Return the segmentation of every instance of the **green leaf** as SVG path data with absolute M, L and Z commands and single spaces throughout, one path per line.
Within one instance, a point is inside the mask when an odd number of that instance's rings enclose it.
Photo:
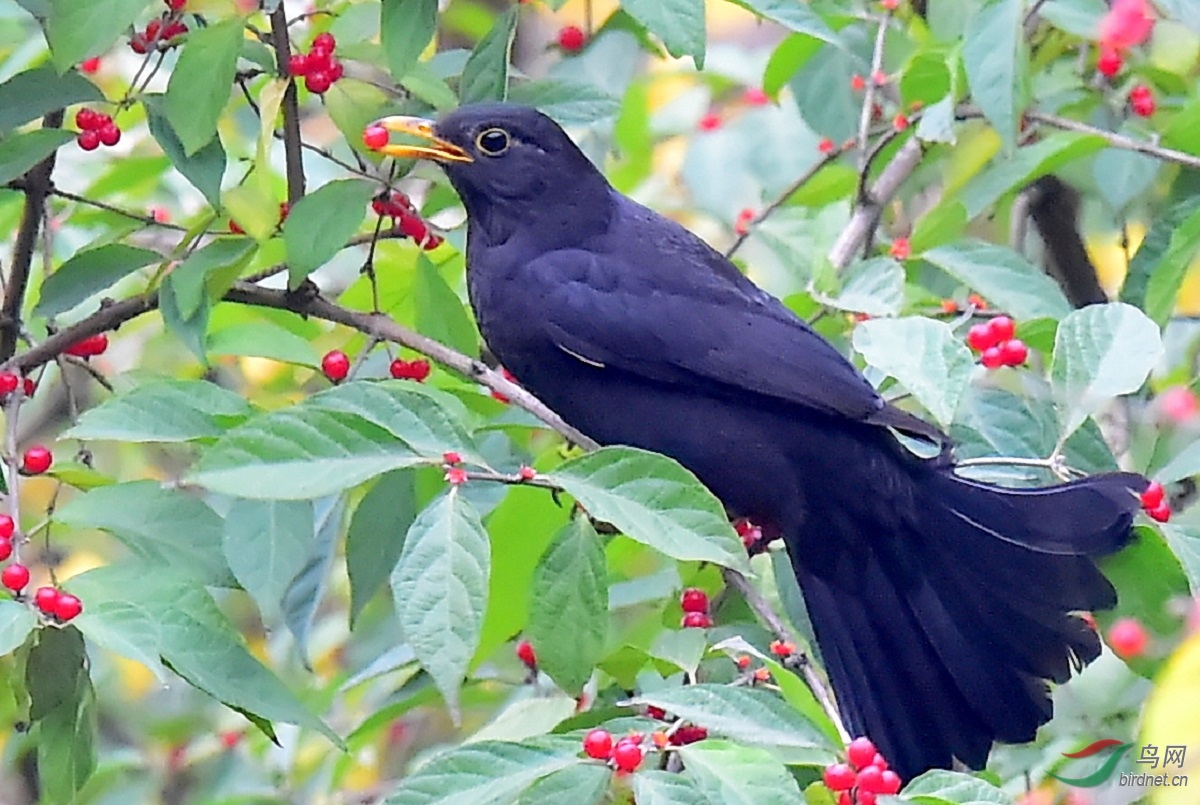
M 219 118 L 228 101 L 236 72 L 236 65 L 244 39 L 244 20 L 235 16 L 196 30 L 190 33 L 170 77 L 164 103 L 165 116 L 182 143 L 186 156 L 194 155 L 215 138 Z
M 996 129 L 1009 149 L 1015 148 L 1018 125 L 1023 99 L 1025 78 L 1023 71 L 1025 66 L 1023 24 L 1024 9 L 1021 0 L 990 0 L 985 6 L 968 20 L 962 52 L 962 59 L 973 98 L 989 121 Z
M 163 111 L 163 96 L 158 94 L 146 94 L 142 99 L 146 109 L 148 126 L 151 134 L 177 171 L 203 194 L 205 198 L 214 209 L 221 208 L 221 184 L 227 161 L 226 153 L 219 138 L 214 136 L 208 143 L 192 154 L 187 153 L 183 143 Z
M 25 642 L 29 635 L 37 625 L 37 618 L 29 607 L 19 603 L 14 600 L 5 598 L 0 600 L 0 656 L 7 655 L 14 651 Z
M 247 182 L 223 191 L 221 195 L 222 206 L 228 212 L 231 222 L 236 222 L 248 235 L 261 242 L 270 238 L 278 228 L 280 215 L 277 199 L 259 182 Z
M 63 437 L 85 440 L 103 440 L 144 443 L 165 442 L 179 442 L 218 437 L 233 424 L 250 416 L 253 410 L 241 396 L 207 381 L 191 380 L 155 380 L 113 397 L 96 407 L 85 411 Z
M 696 788 L 691 775 L 655 770 L 640 772 L 633 776 L 632 781 L 635 801 L 640 805 L 724 805 L 709 800 Z
M 898 314 L 904 302 L 904 290 L 905 276 L 903 266 L 891 257 L 879 257 L 853 263 L 841 276 L 842 287 L 836 296 L 829 297 L 813 292 L 813 296 L 818 301 L 841 310 L 866 313 L 872 316 L 893 316 Z
M 51 51 L 51 59 L 60 74 L 87 58 L 103 54 L 126 32 L 146 7 L 146 0 L 97 0 L 86 2 L 74 0 L 49 0 L 50 11 L 46 24 L 46 35 Z
M 479 353 L 480 338 L 462 300 L 447 284 L 431 261 L 423 253 L 418 256 L 416 279 L 413 290 L 413 302 L 416 309 L 417 329 L 422 333 L 465 354 L 475 356 Z
M 1181 450 L 1161 469 L 1154 473 L 1154 479 L 1166 484 L 1181 480 L 1196 475 L 1200 475 L 1200 441 L 1195 441 Z
M 431 40 L 436 29 L 438 5 L 437 0 L 383 0 L 381 5 L 380 32 L 381 41 L 387 60 L 387 66 L 393 78 L 398 80 L 407 74 Z
M 0 186 L 20 177 L 64 144 L 73 140 L 75 135 L 69 131 L 52 128 L 46 128 L 19 134 L 0 141 Z
M 468 58 L 461 76 L 458 95 L 461 103 L 466 104 L 484 101 L 503 101 L 507 96 L 509 53 L 516 30 L 517 16 L 517 7 L 511 7 L 498 17 L 491 29 L 478 43 Z
M 85 574 L 71 578 L 67 588 L 87 602 L 84 611 L 74 622 L 90 641 L 100 647 L 141 664 L 150 670 L 161 685 L 169 681 L 169 673 L 160 659 L 158 628 L 155 617 L 144 605 L 125 600 L 119 586 L 108 590 L 100 597 L 91 594 L 91 577 Z
M 673 57 L 691 56 L 698 71 L 704 68 L 706 40 L 704 0 L 623 0 L 621 8 L 660 39 Z
M 508 101 L 535 107 L 564 126 L 588 124 L 616 117 L 621 112 L 621 99 L 592 84 L 572 81 L 542 80 L 519 83 L 511 88 Z
M 331 181 L 303 198 L 292 207 L 283 228 L 284 241 L 287 251 L 289 286 L 295 289 L 305 277 L 324 264 L 345 247 L 346 242 L 356 231 L 366 215 L 367 205 L 376 189 L 371 183 L 360 179 L 346 179 Z
M 153 251 L 120 244 L 106 244 L 74 255 L 55 270 L 42 285 L 39 300 L 33 311 L 35 315 L 49 317 L 56 316 L 69 310 L 108 288 L 127 275 L 143 267 L 163 261 L 163 256 Z
M 213 548 L 220 543 L 223 529 L 220 517 L 201 500 L 180 490 L 165 488 L 155 481 L 136 481 L 97 488 L 71 500 L 56 512 L 55 520 L 75 528 L 98 528 L 109 532 L 147 563 L 177 569 L 180 574 L 202 583 L 229 586 L 233 580 L 221 554 Z
M 477 512 L 455 487 L 429 505 L 416 519 L 406 535 L 403 551 L 390 579 L 398 618 L 406 638 L 421 665 L 432 677 L 457 722 L 459 715 L 459 690 L 479 640 L 487 598 L 490 559 L 488 538 Z
M 869 364 L 892 376 L 921 403 L 943 427 L 948 426 L 969 383 L 975 362 L 970 350 L 946 323 L 922 317 L 908 317 L 897 319 L 872 319 L 861 323 L 854 328 L 853 343 Z
M 389 577 L 403 550 L 406 535 L 417 514 L 417 504 L 413 472 L 405 470 L 394 470 L 381 476 L 359 503 L 351 518 L 346 538 L 346 562 L 351 591 L 351 627 L 368 601 Z
M 52 111 L 83 103 L 94 103 L 104 101 L 104 96 L 94 84 L 78 73 L 72 72 L 60 75 L 50 67 L 38 67 L 17 74 L 0 84 L 0 132 L 4 132 L 40 117 Z
M 231 325 L 208 334 L 207 351 L 210 355 L 228 355 L 258 357 L 305 366 L 316 366 L 320 359 L 312 342 L 272 321 L 262 320 Z
M 159 296 L 159 307 L 166 330 L 179 339 L 200 362 L 207 366 L 206 344 L 208 323 L 212 305 L 206 297 L 201 297 L 199 306 L 188 316 L 181 312 L 178 305 L 179 295 L 175 291 L 176 282 L 172 274 L 167 274 L 163 281 Z
M 1155 158 L 1124 149 L 1109 148 L 1102 151 L 1097 155 L 1093 167 L 1093 175 L 1100 194 L 1114 211 L 1120 213 L 1135 199 L 1143 194 L 1154 182 L 1159 172 L 1160 162 Z
M 1063 435 L 1070 434 L 1091 414 L 1096 413 L 1115 397 L 1134 392 L 1142 386 L 1162 352 L 1162 344 L 1158 326 L 1135 307 L 1122 303 L 1110 303 L 1102 305 L 1093 305 L 1074 312 L 1062 320 L 1056 334 L 1050 377 L 1055 400 L 1059 406 Z
M 386 805 L 487 805 L 511 802 L 538 780 L 564 768 L 581 763 L 573 750 L 577 748 L 577 741 L 572 741 L 570 747 L 557 743 L 531 741 L 526 743 L 483 742 L 465 745 L 434 758 L 403 779 L 399 787 L 386 801 Z
M 757 747 L 743 746 L 724 741 L 705 740 L 695 744 L 680 747 L 679 752 L 685 767 L 685 775 L 691 779 L 695 788 L 709 801 L 726 805 L 760 805 L 767 802 L 780 805 L 804 805 L 805 801 L 795 780 L 789 772 L 770 752 Z
M 315 538 L 308 541 L 300 568 L 288 584 L 282 599 L 282 612 L 285 623 L 294 638 L 297 652 L 308 670 L 313 670 L 308 654 L 309 641 L 318 611 L 325 594 L 342 527 L 344 508 L 342 497 L 323 498 L 314 505 L 315 516 L 310 518 L 316 529 Z
M 95 744 L 97 728 L 94 692 L 87 669 L 88 663 L 83 637 L 75 626 L 60 629 L 42 629 L 29 653 L 25 669 L 25 682 L 30 701 L 29 717 L 36 727 L 40 779 L 45 781 L 46 789 L 43 793 L 49 802 L 70 802 L 92 773 L 96 762 Z
M 608 629 L 608 591 L 605 555 L 599 539 L 587 518 L 579 517 L 559 532 L 535 571 L 530 595 L 532 601 L 528 632 L 536 652 L 539 668 L 569 694 L 579 695 L 605 651 Z M 562 628 L 569 622 L 570 629 Z
M 223 542 L 225 559 L 237 582 L 251 595 L 266 618 L 273 621 L 280 615 L 283 598 L 293 580 L 303 569 L 314 539 L 314 511 L 310 501 L 277 501 L 235 500 L 225 516 Z
M 1122 616 L 1134 616 L 1150 630 L 1161 635 L 1172 635 L 1181 627 L 1179 616 L 1173 609 L 1171 602 L 1186 599 L 1190 594 L 1190 585 L 1183 564 L 1157 529 L 1139 525 L 1134 531 L 1134 539 L 1131 545 L 1117 554 L 1101 559 L 1100 567 L 1120 593 L 1117 608 L 1096 613 L 1101 624 L 1106 626 Z
M 608 791 L 614 772 L 606 765 L 591 763 L 579 763 L 559 770 L 544 777 L 528 789 L 518 802 L 518 805 L 546 805 L 550 803 L 571 803 L 571 805 L 600 805 L 608 800 Z
M 1071 132 L 1055 132 L 1036 142 L 1019 148 L 1010 156 L 1002 158 L 969 182 L 959 195 L 959 199 L 972 219 L 989 210 L 1003 196 L 1025 187 L 1036 178 L 1055 171 L 1071 162 L 1101 151 L 1107 144 L 1100 136 Z
M 805 3 L 796 3 L 791 0 L 731 0 L 734 4 L 750 10 L 759 16 L 777 23 L 797 34 L 803 34 L 818 40 L 840 47 L 845 46 L 840 37 L 828 25 L 822 17 Z
M 710 732 L 754 746 L 790 749 L 826 749 L 829 743 L 821 732 L 780 698 L 770 693 L 755 689 L 714 684 L 698 684 L 648 692 L 632 700 L 636 704 L 656 706 L 678 717 L 706 727 Z
M 996 307 L 1021 320 L 1039 318 L 1061 319 L 1072 310 L 1058 285 L 1042 271 L 1008 248 L 984 242 L 968 240 L 928 250 L 922 257 L 964 284 L 980 293 Z
M 575 497 L 592 517 L 612 524 L 628 536 L 676 559 L 708 561 L 739 570 L 749 569 L 744 547 L 730 526 L 720 503 L 690 472 L 671 459 L 651 452 L 625 447 L 606 447 L 565 463 L 545 477 Z
M 901 792 L 905 798 L 920 801 L 925 797 L 956 803 L 956 805 L 1011 805 L 1014 799 L 988 781 L 965 773 L 941 770 L 930 770 L 909 782 Z
M 576 699 L 562 693 L 554 693 L 533 698 L 517 699 L 500 711 L 498 715 L 472 735 L 465 739 L 463 743 L 474 743 L 488 741 L 521 741 L 549 733 L 561 723 L 575 714 L 577 707 Z
M 1157 323 L 1165 325 L 1175 309 L 1179 292 L 1200 248 L 1200 208 L 1196 208 L 1171 231 L 1166 251 L 1159 255 L 1160 259 L 1151 263 L 1156 255 L 1152 250 L 1147 252 L 1145 261 L 1141 261 L 1143 250 L 1151 244 L 1145 241 L 1134 259 L 1130 269 L 1131 278 L 1143 270 L 1143 266 L 1152 265 L 1145 287 L 1144 309 Z
M 239 269 L 250 260 L 257 246 L 253 239 L 244 237 L 222 237 L 215 240 L 191 254 L 171 271 L 164 282 L 161 294 L 172 298 L 177 312 L 186 320 L 192 319 L 211 298 L 207 288 L 211 278 L 227 269 Z M 218 296 L 222 295 L 227 288 L 221 287 Z
M 1193 597 L 1200 595 L 1200 530 L 1193 526 L 1186 525 L 1164 524 L 1160 528 L 1164 538 L 1177 559 L 1186 576 L 1190 592 Z

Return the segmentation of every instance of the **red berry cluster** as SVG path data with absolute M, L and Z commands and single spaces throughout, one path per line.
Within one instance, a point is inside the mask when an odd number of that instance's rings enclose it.
M 1129 95 L 1129 100 L 1130 106 L 1134 114 L 1141 117 L 1150 117 L 1156 112 L 1156 102 L 1152 90 L 1147 86 L 1143 84 L 1138 84 L 1133 87 Z
M 43 445 L 33 445 L 23 453 L 20 472 L 25 475 L 39 475 L 45 473 L 53 463 L 53 453 Z
M 1014 338 L 1015 324 L 1009 316 L 998 316 L 985 323 L 977 324 L 971 327 L 967 336 L 967 343 L 970 348 L 981 353 L 980 363 L 988 369 L 994 369 L 1003 366 L 1020 366 L 1026 362 L 1029 354 L 1027 346 L 1019 339 Z
M 1168 522 L 1172 513 L 1169 502 L 1166 497 L 1163 485 L 1156 481 L 1151 481 L 1139 497 L 1143 509 L 1147 515 L 1158 522 Z
M 1148 647 L 1149 643 L 1149 638 L 1143 626 L 1136 618 L 1128 617 L 1123 617 L 1114 622 L 1110 628 L 1108 635 L 1108 644 L 1117 656 L 1125 660 L 1134 659 L 1143 655 Z
M 460 454 L 455 451 L 448 451 L 443 454 L 442 462 L 446 469 L 444 479 L 450 484 L 454 486 L 462 485 L 468 481 L 468 476 L 466 470 L 459 466 L 463 460 Z M 532 653 L 532 646 L 530 650 Z
M 587 37 L 584 31 L 577 26 L 573 25 L 568 25 L 560 29 L 557 36 L 557 41 L 560 49 L 567 53 L 576 53 L 582 50 L 585 46 L 587 42 Z
M 336 41 L 333 35 L 327 32 L 323 32 L 315 37 L 309 52 L 305 54 L 296 54 L 291 56 L 288 63 L 288 72 L 293 77 L 304 77 L 305 86 L 311 93 L 322 95 L 343 76 L 343 66 L 334 56 Z
M 411 380 L 418 382 L 424 382 L 429 376 L 431 372 L 431 365 L 426 359 L 416 359 L 409 361 L 398 358 L 392 361 L 389 368 L 391 376 L 396 379 Z
M 868 738 L 860 737 L 853 740 L 847 747 L 847 762 L 830 765 L 824 770 L 823 779 L 827 787 L 838 794 L 837 805 L 875 805 L 880 794 L 898 794 L 902 784 L 899 775 L 889 769 L 887 762 Z
M 108 344 L 108 337 L 104 332 L 84 338 L 64 350 L 65 354 L 70 355 L 75 357 L 86 358 L 103 354 L 107 350 Z
M 45 615 L 62 622 L 70 621 L 81 613 L 83 609 L 82 603 L 78 597 L 51 586 L 42 586 L 34 593 L 34 606 Z M 20 566 L 11 564 L 10 568 Z
M 394 231 L 415 241 L 425 250 L 435 249 L 443 243 L 443 238 L 431 232 L 427 223 L 423 220 L 407 195 L 398 191 L 392 191 L 378 195 L 372 202 L 372 209 L 379 217 L 391 217 L 394 221 Z
M 614 744 L 612 734 L 600 727 L 587 733 L 583 740 L 583 751 L 590 758 L 607 761 L 620 773 L 627 773 L 635 771 L 643 760 L 642 736 L 636 733 L 632 733 L 621 738 Z
M 697 588 L 687 588 L 681 593 L 680 604 L 684 614 L 680 625 L 685 628 L 708 628 L 714 624 L 708 612 L 709 606 L 709 596 L 702 590 Z
M 89 151 L 97 149 L 100 145 L 113 146 L 117 144 L 121 137 L 121 131 L 110 116 L 85 107 L 76 112 L 75 121 L 80 130 L 77 139 L 77 143 L 82 150 Z
M 130 49 L 142 56 L 153 49 L 164 49 L 172 47 L 176 38 L 188 33 L 189 29 L 187 25 L 177 18 L 172 18 L 174 12 L 161 19 L 155 19 L 148 22 L 144 31 L 134 33 L 130 40 Z
M 0 373 L 0 405 L 7 399 L 8 395 L 14 392 L 21 386 L 23 393 L 26 398 L 32 397 L 36 388 L 36 383 L 32 378 L 28 377 L 22 378 L 12 372 L 4 371 Z
M 347 378 L 350 368 L 350 358 L 341 350 L 332 350 L 324 355 L 321 362 L 322 373 L 332 382 L 337 383 Z

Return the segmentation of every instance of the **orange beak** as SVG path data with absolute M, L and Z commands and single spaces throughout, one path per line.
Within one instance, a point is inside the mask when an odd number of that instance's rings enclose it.
M 429 159 L 441 162 L 454 162 L 469 163 L 475 160 L 462 148 L 436 136 L 433 132 L 435 122 L 423 118 L 404 116 L 389 116 L 376 121 L 373 125 L 380 126 L 390 131 L 421 140 L 426 144 L 416 144 L 390 143 L 378 149 L 379 153 L 398 158 L 421 159 Z

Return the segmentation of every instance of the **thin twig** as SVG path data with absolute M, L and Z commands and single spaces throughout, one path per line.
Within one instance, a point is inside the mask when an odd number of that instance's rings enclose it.
M 282 100 L 283 131 L 288 197 L 289 204 L 295 205 L 305 194 L 305 179 L 303 166 L 302 145 L 299 116 L 298 93 L 295 82 L 289 75 L 290 44 L 285 4 L 280 1 L 271 15 L 272 34 L 271 39 L 276 56 L 278 76 L 288 81 Z
M 24 180 L 24 205 L 13 253 L 11 268 L 7 279 L 2 308 L 0 312 L 0 361 L 9 359 L 16 350 L 21 327 L 21 314 L 33 259 L 44 212 L 45 201 L 51 186 L 51 178 L 56 160 L 57 151 L 52 151 L 48 156 L 28 171 Z M 65 112 L 60 108 L 44 116 L 42 123 L 44 129 L 61 128 Z
M 152 216 L 122 209 L 102 201 L 92 199 L 63 190 L 53 185 L 49 191 L 50 195 L 70 201 L 91 206 L 100 209 L 152 226 L 186 233 L 187 228 L 180 225 L 159 221 Z
M 874 78 L 882 71 L 884 45 L 892 11 L 886 10 L 880 19 L 873 49 L 869 74 L 867 80 L 863 104 L 860 114 L 858 137 L 859 161 L 861 171 L 865 174 L 868 165 L 867 148 L 876 95 L 879 88 Z
M 854 210 L 850 221 L 836 240 L 828 255 L 831 264 L 838 270 L 844 269 L 851 261 L 860 248 L 868 241 L 876 225 L 882 210 L 920 163 L 924 151 L 918 138 L 914 136 L 901 146 L 893 158 L 883 170 L 865 198 L 860 199 Z

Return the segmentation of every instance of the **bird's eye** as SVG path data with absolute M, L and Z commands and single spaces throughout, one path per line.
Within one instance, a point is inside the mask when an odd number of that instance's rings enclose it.
M 510 145 L 510 136 L 505 130 L 498 128 L 490 128 L 480 133 L 476 139 L 476 145 L 480 152 L 488 156 L 498 156 L 506 151 Z

